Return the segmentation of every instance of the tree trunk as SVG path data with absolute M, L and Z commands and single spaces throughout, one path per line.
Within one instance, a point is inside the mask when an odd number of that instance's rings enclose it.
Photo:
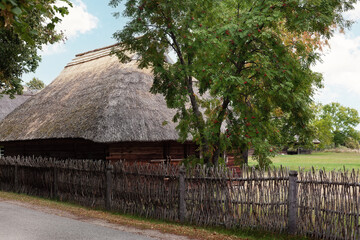
M 207 164 L 210 162 L 209 149 L 209 144 L 206 138 L 204 133 L 205 129 L 205 122 L 202 115 L 201 111 L 199 110 L 199 106 L 196 100 L 194 92 L 193 87 L 192 75 L 185 77 L 185 79 L 186 83 L 192 108 L 193 111 L 196 117 L 196 123 L 200 136 L 201 146 L 200 150 L 200 154 L 204 159 L 204 163 Z M 191 66 L 192 64 L 192 57 L 188 56 L 188 60 L 186 64 L 185 60 L 182 54 L 181 49 L 177 41 L 176 37 L 174 33 L 170 31 L 170 36 L 172 39 L 174 43 L 175 47 L 173 47 L 179 58 L 180 62 L 183 66 Z
M 222 105 L 222 108 L 218 115 L 217 119 L 219 123 L 218 128 L 218 132 L 219 132 L 217 141 L 214 145 L 214 147 L 215 151 L 213 153 L 212 162 L 214 166 L 218 166 L 218 162 L 222 149 L 220 149 L 221 141 L 220 143 L 221 133 L 221 127 L 222 123 L 224 120 L 226 110 L 230 102 L 228 98 L 225 98 Z
M 201 112 L 200 111 L 198 103 L 196 100 L 193 88 L 193 83 L 191 75 L 187 80 L 187 86 L 191 103 L 192 109 L 196 117 L 196 124 L 198 128 L 200 134 L 201 144 L 202 145 L 200 150 L 202 155 L 204 159 L 204 164 L 209 164 L 210 161 L 208 141 L 205 137 L 204 133 L 205 127 L 204 128 L 205 123 Z
M 217 119 L 219 123 L 218 128 L 218 132 L 219 132 L 217 141 L 214 145 L 215 151 L 213 152 L 213 156 L 212 161 L 215 166 L 219 165 L 218 164 L 218 160 L 222 149 L 220 149 L 221 141 L 220 143 L 221 133 L 221 126 L 223 121 L 224 121 L 226 110 L 230 102 L 231 101 L 227 98 L 223 99 L 222 108 L 218 115 Z
M 242 151 L 242 155 L 244 162 L 244 164 L 248 165 L 248 148 L 246 145 Z
M 220 156 L 220 149 L 218 146 L 213 153 L 213 155 L 212 162 L 214 166 L 217 166 L 218 165 L 218 161 Z

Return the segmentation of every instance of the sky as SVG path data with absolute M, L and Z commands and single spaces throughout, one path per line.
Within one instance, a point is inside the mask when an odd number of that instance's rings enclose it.
M 58 30 L 64 31 L 67 41 L 48 46 L 44 46 L 41 52 L 42 60 L 36 72 L 27 74 L 22 77 L 26 83 L 34 77 L 36 77 L 43 81 L 48 85 L 58 76 L 65 66 L 68 63 L 74 58 L 76 54 L 117 43 L 112 37 L 113 33 L 123 28 L 127 20 L 122 17 L 116 19 L 111 13 L 118 12 L 122 12 L 123 6 L 115 8 L 108 6 L 108 0 L 72 0 L 74 8 L 70 8 L 70 14 L 66 16 L 58 27 Z M 324 49 L 322 61 L 314 66 L 312 70 L 322 73 L 324 78 L 324 88 L 319 90 L 315 96 L 315 101 L 325 104 L 333 102 L 338 102 L 347 107 L 356 108 L 360 114 L 360 1 L 353 11 L 346 13 L 345 17 L 356 21 L 352 28 L 344 33 L 336 33 L 330 41 L 330 48 Z

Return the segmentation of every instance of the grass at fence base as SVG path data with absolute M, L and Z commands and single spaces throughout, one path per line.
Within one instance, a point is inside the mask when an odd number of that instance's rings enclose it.
M 21 202 L 63 211 L 70 213 L 77 216 L 102 219 L 112 223 L 143 229 L 157 230 L 163 233 L 167 233 L 179 235 L 187 236 L 191 239 L 218 240 L 298 240 L 305 240 L 309 238 L 298 237 L 294 237 L 282 234 L 278 234 L 253 230 L 226 229 L 221 227 L 199 227 L 186 224 L 173 223 L 141 217 L 92 209 L 70 203 L 51 200 L 42 198 L 7 192 L 0 191 L 0 199 L 13 200 Z
M 354 169 L 356 170 L 360 169 L 360 153 L 351 153 L 321 152 L 313 152 L 312 154 L 292 155 L 279 155 L 272 159 L 273 166 L 278 167 L 283 166 L 288 167 L 292 170 L 298 170 L 300 167 L 309 170 L 313 167 L 316 169 L 321 169 L 325 168 L 326 171 L 339 170 L 343 170 L 345 165 L 346 170 L 350 170 Z M 250 159 L 249 165 L 255 165 L 258 163 Z

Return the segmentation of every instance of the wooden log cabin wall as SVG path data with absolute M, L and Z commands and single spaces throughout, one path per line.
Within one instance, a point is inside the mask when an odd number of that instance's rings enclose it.
M 39 140 L 17 141 L 5 142 L 1 144 L 4 146 L 4 156 L 20 156 L 50 157 L 60 159 L 105 159 L 108 153 L 106 144 L 92 142 L 87 140 L 79 139 L 48 139 L 44 140 Z
M 182 144 L 175 141 L 155 142 L 131 142 L 109 143 L 96 143 L 91 141 L 80 139 L 48 139 L 46 140 L 16 141 L 4 143 L 4 152 L 5 156 L 16 156 L 20 155 L 24 156 L 47 157 L 51 157 L 59 159 L 105 159 L 113 161 L 117 161 L 121 160 L 154 163 L 159 163 L 169 161 L 176 164 L 185 158 L 191 155 L 197 155 L 196 146 L 190 142 L 188 143 Z
M 143 162 L 158 163 L 169 161 L 173 163 L 178 163 L 185 158 L 191 155 L 198 156 L 196 144 L 188 143 L 182 144 L 178 142 L 174 141 L 166 141 L 164 142 L 135 142 L 117 143 L 113 143 L 109 145 L 109 156 L 106 158 L 113 161 L 123 160 Z

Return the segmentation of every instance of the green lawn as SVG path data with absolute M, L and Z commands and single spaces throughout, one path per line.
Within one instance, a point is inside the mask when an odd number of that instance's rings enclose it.
M 279 155 L 272 159 L 273 163 L 273 166 L 277 167 L 281 166 L 288 167 L 293 170 L 298 170 L 300 166 L 302 168 L 309 169 L 312 167 L 320 169 L 325 168 L 327 171 L 343 169 L 344 167 L 349 170 L 354 169 L 360 169 L 360 153 L 342 153 L 318 152 L 307 155 Z M 255 161 L 250 160 L 249 165 L 256 165 Z

